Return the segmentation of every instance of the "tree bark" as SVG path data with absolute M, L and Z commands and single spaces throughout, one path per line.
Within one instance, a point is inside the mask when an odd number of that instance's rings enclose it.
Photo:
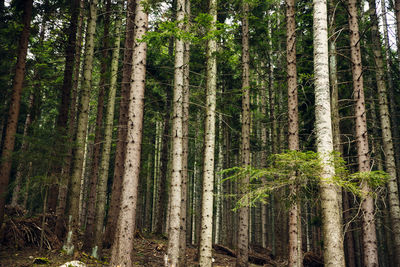
M 55 146 L 56 148 L 57 154 L 63 155 L 67 150 L 66 142 L 68 131 L 68 120 L 71 101 L 71 93 L 75 61 L 77 28 L 78 24 L 79 8 L 79 0 L 73 0 L 71 3 L 71 22 L 69 28 L 69 34 L 65 52 L 66 52 L 64 76 L 61 92 L 61 101 L 58 109 L 58 113 L 56 125 L 57 137 Z M 48 202 L 47 207 L 49 212 L 56 212 L 59 189 L 59 185 L 63 182 L 62 167 L 60 166 L 53 166 L 54 170 L 51 175 L 53 177 L 57 177 L 52 185 L 50 185 L 50 189 L 48 193 Z M 61 165 L 60 163 L 56 163 L 57 165 Z
M 92 0 L 90 3 L 90 14 L 88 20 L 86 35 L 83 71 L 83 78 L 81 86 L 80 113 L 78 119 L 76 141 L 77 147 L 73 160 L 74 169 L 70 178 L 70 186 L 69 197 L 70 201 L 69 206 L 69 221 L 70 225 L 68 235 L 64 245 L 64 248 L 70 256 L 72 254 L 77 243 L 77 234 L 79 222 L 79 199 L 81 187 L 81 179 L 83 170 L 86 138 L 88 121 L 90 96 L 92 76 L 95 32 L 96 28 L 97 12 L 97 0 Z
M 393 242 L 395 253 L 395 260 L 399 266 L 400 262 L 400 213 L 399 198 L 397 182 L 397 177 L 393 143 L 389 113 L 387 94 L 385 79 L 384 64 L 381 50 L 382 48 L 380 34 L 378 28 L 378 18 L 376 12 L 376 5 L 375 0 L 369 0 L 370 13 L 370 17 L 372 25 L 371 30 L 371 38 L 375 64 L 375 70 L 378 93 L 380 119 L 382 132 L 382 137 L 385 159 L 386 171 L 391 176 L 387 185 L 388 191 L 388 198 L 390 210 L 389 210 L 391 221 L 393 237 Z
M 287 0 L 286 3 L 287 35 L 286 43 L 287 61 L 288 89 L 288 146 L 289 150 L 299 150 L 298 123 L 298 113 L 297 78 L 296 55 L 296 37 L 295 6 L 295 0 Z M 289 265 L 295 267 L 302 266 L 302 261 L 301 240 L 301 231 L 300 208 L 298 201 L 296 199 L 291 205 L 289 212 Z M 291 186 L 290 191 L 295 197 L 297 194 L 297 189 L 295 186 Z
M 155 233 L 162 235 L 165 223 L 167 209 L 168 199 L 168 191 L 167 184 L 169 153 L 170 153 L 169 149 L 170 137 L 169 139 L 170 127 L 170 110 L 171 106 L 170 104 L 172 96 L 171 95 L 171 88 L 167 88 L 165 104 L 164 111 L 165 111 L 164 118 L 164 122 L 159 125 L 164 126 L 160 129 L 162 132 L 160 157 L 159 162 L 160 163 L 159 170 L 159 180 L 157 184 L 157 190 L 159 194 L 157 198 L 156 212 L 155 219 Z
M 182 127 L 183 107 L 184 73 L 184 41 L 176 37 L 175 42 L 175 58 L 174 85 L 173 108 L 172 145 L 172 150 L 173 156 L 172 163 L 171 186 L 170 197 L 169 232 L 167 260 L 165 262 L 165 266 L 170 266 L 175 267 L 179 265 L 179 254 L 180 222 L 181 200 L 182 169 L 183 145 L 183 131 Z M 185 0 L 177 0 L 177 13 L 176 20 L 180 29 L 183 30 L 183 22 L 185 14 Z
M 107 67 L 109 52 L 108 54 L 109 44 L 109 29 L 111 8 L 111 4 L 110 0 L 107 0 L 105 4 L 106 5 L 104 15 L 103 27 L 104 27 L 102 39 L 103 40 L 101 56 L 99 91 L 97 101 L 97 110 L 94 142 L 93 147 L 93 154 L 91 158 L 91 166 L 89 180 L 88 196 L 86 214 L 86 225 L 83 249 L 88 252 L 92 249 L 95 236 L 95 224 L 96 202 L 99 172 L 100 157 L 101 148 L 103 121 L 103 114 L 105 94 L 105 89 L 107 81 L 107 77 L 108 65 Z
M 126 151 L 126 143 L 127 131 L 129 102 L 130 96 L 130 90 L 132 67 L 133 46 L 135 26 L 135 14 L 136 4 L 135 0 L 129 0 L 127 3 L 127 13 L 126 32 L 124 46 L 124 54 L 121 87 L 121 96 L 119 112 L 118 134 L 114 172 L 110 205 L 104 237 L 105 247 L 109 247 L 113 244 L 117 223 L 120 204 L 120 199 L 122 183 L 122 175 L 124 171 L 124 163 Z
M 143 120 L 144 98 L 146 71 L 146 65 L 147 43 L 139 41 L 145 36 L 148 26 L 148 16 L 143 5 L 143 0 L 136 0 L 135 24 L 132 65 L 132 74 L 131 78 L 132 82 L 130 90 L 129 113 L 126 154 L 124 165 L 122 188 L 120 204 L 120 209 L 118 218 L 116 238 L 113 245 L 112 250 L 111 265 L 129 266 L 133 265 L 132 259 L 134 231 L 135 231 L 136 209 L 140 166 Z
M 349 0 L 348 6 L 350 37 L 351 58 L 352 62 L 353 88 L 354 87 L 355 114 L 356 119 L 355 123 L 358 160 L 358 166 L 359 172 L 370 172 L 370 164 L 368 142 L 367 124 L 366 115 L 363 81 L 360 42 L 359 31 L 358 25 L 356 0 Z M 374 212 L 374 202 L 370 193 L 371 189 L 366 181 L 363 181 L 361 185 L 361 189 L 363 193 L 362 200 L 361 209 L 363 213 L 362 219 L 363 229 L 363 238 L 364 266 L 369 267 L 378 266 L 378 256 Z
M 107 188 L 109 165 L 111 147 L 112 137 L 112 129 L 113 125 L 116 87 L 118 71 L 118 66 L 120 43 L 121 20 L 119 14 L 121 8 L 118 6 L 114 32 L 115 36 L 112 54 L 110 78 L 110 85 L 107 104 L 106 116 L 104 134 L 104 142 L 102 150 L 102 156 L 99 171 L 99 177 L 97 189 L 97 200 L 96 206 L 94 242 L 92 252 L 93 257 L 100 258 L 102 254 L 103 229 L 107 195 Z
M 313 24 L 314 46 L 314 62 L 315 84 L 315 100 L 316 120 L 317 150 L 321 157 L 323 170 L 320 183 L 321 205 L 323 221 L 322 227 L 324 242 L 324 264 L 329 267 L 338 266 L 345 266 L 345 261 L 343 245 L 343 239 L 340 210 L 339 205 L 339 194 L 333 180 L 335 173 L 334 167 L 332 164 L 333 140 L 332 134 L 331 111 L 329 80 L 329 71 L 327 19 L 327 5 L 325 0 L 314 0 Z
M 183 149 L 182 166 L 183 170 L 182 175 L 182 184 L 181 213 L 181 217 L 180 248 L 180 266 L 187 266 L 186 248 L 187 234 L 187 225 L 188 181 L 188 166 L 189 144 L 189 119 L 190 83 L 190 44 L 187 40 L 184 44 L 184 80 L 183 103 L 183 118 L 182 122 L 183 126 Z M 190 8 L 191 3 L 190 0 L 185 0 L 185 15 L 190 22 L 191 9 Z M 186 23 L 185 26 L 185 31 L 189 31 L 190 24 Z
M 250 167 L 250 83 L 249 62 L 250 58 L 249 51 L 249 24 L 248 20 L 249 12 L 249 3 L 243 0 L 242 5 L 242 80 L 242 119 L 241 142 L 241 165 L 244 169 Z M 249 227 L 249 206 L 244 206 L 239 209 L 239 216 L 237 246 L 237 255 L 236 266 L 241 267 L 248 266 L 248 255 L 249 235 L 248 231 Z M 249 184 L 249 176 L 247 175 L 241 178 L 239 188 L 239 198 L 247 193 L 247 188 Z
M 20 106 L 21 95 L 24 79 L 27 53 L 30 31 L 30 27 L 32 15 L 33 1 L 31 0 L 24 1 L 24 9 L 22 19 L 23 27 L 18 46 L 18 52 L 14 78 L 12 88 L 12 94 L 8 113 L 8 117 L 3 144 L 1 156 L 0 175 L 0 225 L 2 225 L 4 217 L 4 210 L 6 198 L 6 194 L 9 183 L 12 162 L 11 155 L 14 149 L 15 140 L 15 136 L 17 129 Z
M 216 96 L 217 68 L 216 54 L 217 48 L 216 38 L 209 38 L 207 45 L 207 61 L 206 84 L 206 112 L 205 125 L 204 144 L 203 173 L 202 204 L 202 217 L 201 224 L 200 247 L 199 246 L 200 255 L 199 262 L 201 266 L 212 266 L 212 241 L 213 219 L 213 207 L 214 177 L 215 146 Z M 209 0 L 209 11 L 208 13 L 211 17 L 209 32 L 211 36 L 216 29 L 217 13 L 217 0 Z
M 84 5 L 83 0 L 79 0 L 78 17 L 75 49 L 74 64 L 75 64 L 74 69 L 73 76 L 70 108 L 69 112 L 68 127 L 68 138 L 69 144 L 73 143 L 74 138 L 76 131 L 76 115 L 77 111 L 76 108 L 78 85 L 79 81 L 80 65 L 82 42 L 83 37 L 82 30 L 83 21 L 84 17 L 83 12 L 83 7 Z M 60 179 L 56 211 L 56 219 L 55 234 L 62 240 L 65 228 L 65 212 L 67 199 L 69 179 L 68 178 L 70 174 L 71 169 L 72 151 L 72 146 L 70 145 L 68 148 L 63 167 L 62 172 Z

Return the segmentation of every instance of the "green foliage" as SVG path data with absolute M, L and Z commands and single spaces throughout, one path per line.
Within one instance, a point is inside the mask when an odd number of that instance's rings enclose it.
M 208 40 L 213 39 L 223 38 L 232 29 L 238 28 L 236 24 L 229 25 L 224 23 L 216 23 L 216 30 L 211 30 L 212 16 L 206 13 L 200 13 L 193 19 L 193 23 L 189 22 L 187 18 L 182 21 L 159 21 L 156 25 L 154 31 L 149 31 L 142 40 L 148 43 L 163 44 L 167 44 L 169 39 L 172 37 L 184 40 L 193 43 L 197 43 Z M 189 26 L 189 30 L 182 29 L 178 26 L 182 23 Z
M 251 167 L 244 168 L 238 167 L 234 167 L 221 172 L 227 177 L 222 181 L 241 179 L 245 177 L 250 177 L 250 184 L 246 191 L 248 193 L 240 197 L 235 208 L 236 209 L 245 206 L 253 206 L 258 202 L 266 202 L 269 194 L 279 189 L 289 186 L 297 190 L 291 190 L 286 199 L 289 203 L 299 200 L 315 200 L 315 195 L 318 195 L 319 183 L 323 173 L 323 167 L 321 157 L 318 153 L 311 151 L 302 152 L 289 150 L 284 153 L 271 155 L 268 161 L 269 168 L 258 169 Z M 345 161 L 335 153 L 332 156 L 332 163 L 335 168 L 335 175 L 330 182 L 360 197 L 364 196 L 360 187 L 360 183 L 367 182 L 371 189 L 376 192 L 388 182 L 388 174 L 382 171 L 375 171 L 349 174 L 349 172 L 345 166 Z

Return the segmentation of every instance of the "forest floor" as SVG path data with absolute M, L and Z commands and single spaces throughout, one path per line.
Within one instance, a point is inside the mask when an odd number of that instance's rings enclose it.
M 76 252 L 71 256 L 66 255 L 61 249 L 62 245 L 52 230 L 55 224 L 54 216 L 47 214 L 44 222 L 42 216 L 32 217 L 27 216 L 27 213 L 21 209 L 16 208 L 6 209 L 6 215 L 4 223 L 0 228 L 0 267 L 60 266 L 70 261 L 77 260 L 86 264 L 86 266 L 107 266 L 110 258 L 110 250 L 103 250 L 104 256 L 101 262 L 83 252 Z M 157 267 L 164 266 L 164 256 L 167 252 L 167 239 L 162 237 L 137 231 L 134 240 L 134 252 L 133 256 L 136 266 L 153 266 Z M 287 261 L 274 259 L 270 252 L 270 250 L 256 246 L 250 246 L 250 252 L 249 259 L 251 267 L 261 266 L 266 267 L 280 267 L 287 266 Z M 221 245 L 213 245 L 213 251 L 214 267 L 226 267 L 235 266 L 236 259 L 234 250 Z M 324 266 L 319 257 L 312 253 L 304 255 L 304 267 L 315 267 Z M 197 257 L 197 248 L 194 246 L 188 246 L 186 252 L 188 267 L 194 266 L 198 266 Z
M 74 260 L 78 260 L 86 264 L 86 266 L 108 266 L 107 263 L 109 259 L 110 251 L 108 250 L 104 251 L 105 256 L 102 262 L 95 259 L 82 252 L 78 252 L 71 256 L 68 256 L 58 250 L 39 249 L 34 247 L 24 247 L 19 249 L 9 248 L 0 248 L 0 267 L 7 267 L 50 266 L 59 266 L 67 262 Z M 167 240 L 163 239 L 144 238 L 140 237 L 135 239 L 134 261 L 137 266 L 164 266 L 164 257 L 167 247 Z M 222 267 L 235 266 L 236 258 L 222 253 L 217 253 L 214 249 L 213 254 L 214 262 L 213 267 Z M 187 247 L 187 266 L 198 266 L 198 263 L 195 258 L 197 249 L 194 247 Z M 271 261 L 271 264 L 261 265 L 252 264 L 251 266 L 284 266 L 277 262 L 273 263 Z

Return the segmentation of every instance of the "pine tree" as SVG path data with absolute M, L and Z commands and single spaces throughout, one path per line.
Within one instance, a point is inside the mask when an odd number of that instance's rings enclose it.
M 378 91 L 379 107 L 380 121 L 381 123 L 383 148 L 385 157 L 386 170 L 390 177 L 387 187 L 388 187 L 388 200 L 390 209 L 389 210 L 390 213 L 393 236 L 393 242 L 397 264 L 400 264 L 400 216 L 399 197 L 397 183 L 396 165 L 394 155 L 394 150 L 389 112 L 385 79 L 384 66 L 381 47 L 382 47 L 380 35 L 378 28 L 378 18 L 376 12 L 376 4 L 374 0 L 369 0 L 370 12 L 370 19 L 372 24 L 371 29 L 371 42 L 373 49 L 375 64 L 375 70 L 377 87 Z
M 104 237 L 105 247 L 110 247 L 114 241 L 116 227 L 114 226 L 117 224 L 122 183 L 122 177 L 124 170 L 124 163 L 126 151 L 126 144 L 129 104 L 132 67 L 132 60 L 135 24 L 136 0 L 127 0 L 127 15 L 126 30 L 124 46 L 124 55 L 122 71 L 121 92 L 121 98 L 119 107 L 118 134 L 117 133 L 118 139 L 116 147 L 116 152 L 112 190 L 110 204 Z
M 250 61 L 249 48 L 249 3 L 243 0 L 242 5 L 242 120 L 241 143 L 241 166 L 244 168 L 249 167 L 251 163 L 250 160 L 250 74 L 249 65 Z M 244 206 L 239 209 L 239 214 L 237 246 L 237 257 L 236 266 L 239 267 L 248 266 L 248 258 L 249 250 L 248 252 L 249 238 L 248 232 L 249 226 L 249 207 Z M 241 196 L 247 193 L 247 189 L 249 182 L 249 176 L 247 175 L 241 178 L 239 186 L 239 195 Z
M 15 70 L 15 75 L 13 80 L 12 91 L 6 126 L 4 139 L 2 140 L 3 144 L 1 155 L 0 176 L 0 225 L 2 225 L 4 217 L 4 210 L 6 198 L 6 194 L 9 182 L 12 161 L 11 156 L 14 149 L 15 140 L 15 136 L 17 129 L 18 120 L 20 108 L 21 95 L 25 73 L 26 59 L 31 25 L 33 2 L 32 0 L 24 1 L 24 9 L 22 17 L 23 28 L 21 33 L 17 52 L 18 50 L 17 60 Z
M 207 48 L 207 76 L 206 89 L 207 93 L 206 100 L 206 114 L 205 123 L 204 146 L 203 171 L 202 204 L 202 217 L 201 224 L 200 247 L 199 246 L 200 255 L 199 262 L 201 266 L 212 266 L 212 241 L 213 219 L 213 203 L 214 181 L 214 162 L 215 146 L 216 96 L 217 68 L 216 55 L 217 46 L 215 38 L 208 39 Z M 216 30 L 217 12 L 217 0 L 209 0 L 209 13 L 212 18 L 209 30 L 212 36 L 213 32 Z
M 324 262 L 325 266 L 345 266 L 345 262 L 343 244 L 343 238 L 338 197 L 339 198 L 338 190 L 333 182 L 334 170 L 332 163 L 333 141 L 332 133 L 331 112 L 329 85 L 328 33 L 327 30 L 327 6 L 325 0 L 314 0 L 313 25 L 314 33 L 314 57 L 315 91 L 316 128 L 317 142 L 317 150 L 321 157 L 322 162 L 323 172 L 320 183 L 321 205 L 323 220 L 324 256 Z
M 183 130 L 182 128 L 183 108 L 184 72 L 184 41 L 177 37 L 175 40 L 174 83 L 173 106 L 172 142 L 172 152 L 173 156 L 172 161 L 171 187 L 170 196 L 169 231 L 167 259 L 164 266 L 179 267 L 179 256 L 180 222 L 181 200 L 182 168 L 183 146 Z M 176 20 L 181 31 L 185 28 L 183 22 L 185 14 L 185 0 L 177 0 L 177 7 Z
M 81 189 L 81 178 L 83 170 L 86 138 L 89 112 L 89 104 L 91 88 L 93 63 L 94 47 L 94 40 L 96 28 L 97 12 L 97 0 L 92 0 L 90 3 L 90 14 L 88 20 L 86 35 L 83 69 L 83 78 L 81 86 L 80 112 L 78 117 L 76 141 L 78 147 L 75 152 L 73 163 L 74 168 L 70 180 L 69 198 L 70 200 L 68 212 L 69 216 L 68 221 L 69 226 L 67 239 L 65 241 L 64 248 L 69 255 L 73 253 L 78 240 L 77 234 L 79 222 L 79 197 Z
M 146 75 L 146 66 L 147 44 L 141 41 L 146 33 L 148 25 L 148 16 L 143 5 L 143 0 L 136 0 L 136 9 L 135 13 L 133 53 L 135 56 L 132 60 L 132 70 L 129 105 L 129 113 L 127 135 L 126 143 L 127 143 L 122 184 L 122 188 L 120 200 L 120 206 L 116 234 L 112 249 L 111 265 L 118 266 L 132 266 L 133 239 L 135 230 L 136 212 L 138 196 L 138 189 L 140 166 L 142 137 L 144 104 L 145 79 Z
M 348 3 L 349 27 L 350 33 L 350 41 L 352 68 L 352 72 L 355 107 L 355 118 L 356 137 L 358 160 L 358 168 L 359 172 L 366 172 L 370 171 L 370 163 L 368 143 L 367 123 L 366 116 L 364 90 L 362 68 L 359 29 L 358 24 L 356 0 L 349 0 Z M 374 212 L 374 202 L 370 193 L 371 191 L 370 187 L 366 181 L 363 181 L 361 185 L 361 189 L 363 193 L 362 200 L 361 209 L 363 213 L 362 219 L 363 231 L 363 244 L 364 266 L 370 267 L 374 266 L 378 266 L 378 256 Z

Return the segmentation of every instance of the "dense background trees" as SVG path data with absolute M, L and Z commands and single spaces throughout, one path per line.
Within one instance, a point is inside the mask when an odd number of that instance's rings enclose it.
M 131 266 L 134 259 L 132 241 L 136 232 L 168 238 L 165 266 L 186 266 L 186 243 L 199 247 L 198 255 L 201 266 L 211 266 L 211 243 L 236 251 L 237 266 L 246 266 L 257 247 L 264 247 L 263 253 L 279 260 L 289 259 L 290 265 L 301 266 L 310 254 L 324 259 L 326 266 L 398 266 L 400 259 L 399 169 L 400 153 L 398 106 L 399 102 L 398 3 L 366 1 L 247 1 L 153 1 L 113 0 L 35 1 L 14 0 L 0 2 L 0 87 L 0 130 L 1 154 L 0 185 L 0 239 L 3 245 L 12 244 L 11 225 L 18 209 L 28 218 L 38 220 L 54 233 L 58 242 L 50 245 L 69 251 L 83 250 L 97 257 L 103 257 L 102 248 L 111 248 L 113 265 Z M 314 156 L 306 151 L 318 151 L 319 167 L 312 169 Z M 39 243 L 41 247 L 46 236 L 45 230 Z

